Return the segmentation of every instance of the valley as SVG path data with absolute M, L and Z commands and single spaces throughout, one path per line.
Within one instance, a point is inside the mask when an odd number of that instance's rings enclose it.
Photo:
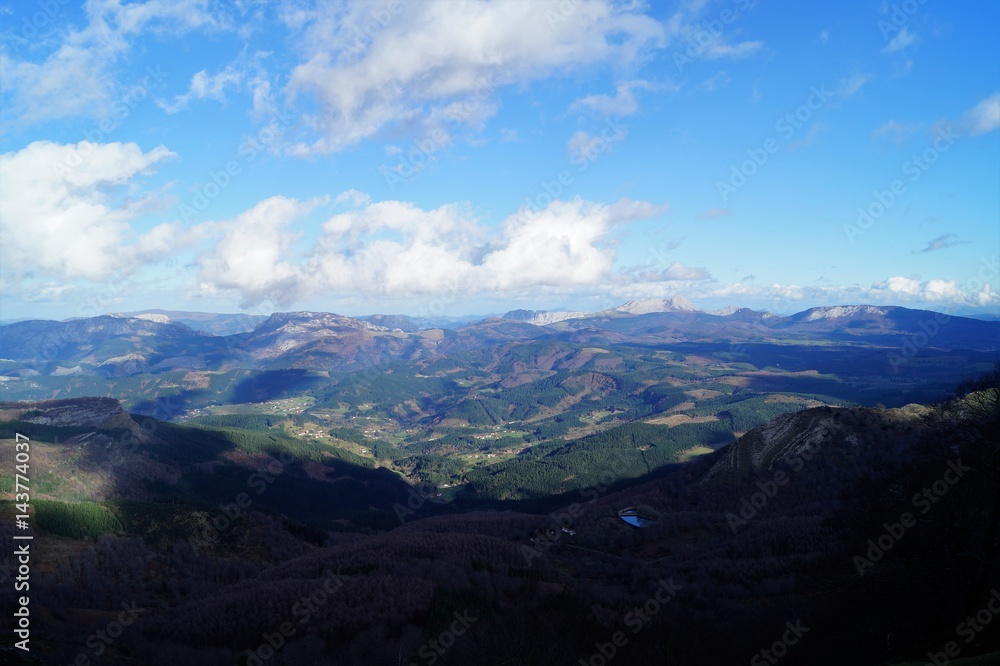
M 788 317 L 763 340 L 706 341 L 705 328 L 738 327 L 724 317 L 687 312 L 627 312 L 537 325 L 495 318 L 411 335 L 333 314 L 275 316 L 230 339 L 160 321 L 103 317 L 59 331 L 55 323 L 0 326 L 6 361 L 0 415 L 0 530 L 9 538 L 14 528 L 14 436 L 31 438 L 34 529 L 36 634 L 45 641 L 45 658 L 113 663 L 256 663 L 260 642 L 326 580 L 338 591 L 296 628 L 274 663 L 428 663 L 419 651 L 459 612 L 474 615 L 468 640 L 437 656 L 440 664 L 572 664 L 595 649 L 594 637 L 611 633 L 656 592 L 649 581 L 664 581 L 673 595 L 623 649 L 623 664 L 661 659 L 663 635 L 679 663 L 739 663 L 753 654 L 756 638 L 799 617 L 811 631 L 789 664 L 873 654 L 872 663 L 901 663 L 931 650 L 959 609 L 977 603 L 984 582 L 993 580 L 1000 487 L 992 456 L 997 440 L 999 322 L 978 322 L 966 345 L 924 346 L 903 365 L 889 360 L 925 316 L 896 311 L 891 322 L 861 310 L 862 323 L 830 331 L 822 317 Z M 890 553 L 869 552 L 868 545 L 956 460 L 962 460 L 961 492 L 943 493 Z M 136 626 L 98 656 L 86 639 L 123 598 L 138 608 Z M 977 653 L 1000 652 L 992 634 L 983 634 Z M 3 556 L 0 577 L 10 577 L 15 561 Z M 38 335 L 51 353 L 37 360 Z M 886 630 L 901 637 L 886 645 Z

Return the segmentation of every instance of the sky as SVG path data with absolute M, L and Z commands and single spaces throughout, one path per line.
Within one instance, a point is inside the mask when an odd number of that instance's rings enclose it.
M 253 313 L 298 310 L 423 316 L 505 312 L 514 308 L 598 311 L 632 299 L 683 295 L 705 311 L 735 305 L 788 313 L 825 305 L 874 303 L 966 314 L 1000 313 L 1000 2 L 927 0 L 812 2 L 749 0 L 155 0 L 7 1 L 0 4 L 0 319 L 57 319 L 153 309 Z

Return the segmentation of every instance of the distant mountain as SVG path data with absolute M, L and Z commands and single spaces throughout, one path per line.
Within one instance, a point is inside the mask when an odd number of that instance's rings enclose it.
M 736 321 L 757 322 L 761 322 L 772 319 L 780 318 L 780 316 L 768 311 L 758 311 L 743 307 L 729 306 L 718 311 L 710 313 L 722 317 L 727 317 Z
M 252 332 L 233 340 L 234 346 L 267 367 L 308 368 L 354 367 L 381 363 L 411 352 L 410 348 L 417 337 L 404 333 L 393 333 L 391 329 L 359 319 L 331 313 L 291 312 L 273 314 Z
M 502 316 L 505 319 L 519 321 L 536 325 L 543 326 L 571 319 L 588 317 L 591 313 L 567 311 L 555 311 L 533 310 L 518 309 L 508 312 Z
M 669 298 L 651 298 L 635 300 L 631 300 L 613 309 L 612 311 L 638 315 L 660 312 L 702 312 L 692 302 L 681 295 Z
M 414 317 L 406 315 L 375 314 L 371 315 L 358 316 L 357 318 L 374 324 L 392 329 L 399 329 L 405 332 L 416 332 L 431 329 L 454 329 L 466 324 L 482 320 L 488 316 L 479 315 Z
M 28 368 L 42 374 L 50 374 L 61 368 L 79 366 L 95 374 L 109 376 L 147 372 L 156 361 L 173 353 L 197 347 L 210 339 L 208 335 L 194 330 L 183 324 L 166 323 L 122 315 L 103 315 L 97 317 L 59 322 L 44 320 L 26 321 L 0 327 L 0 344 L 4 357 L 28 363 Z
M 429 327 L 423 326 L 418 319 L 404 315 L 389 315 L 378 314 L 359 317 L 358 319 L 392 330 L 398 329 L 404 332 L 414 332 L 422 330 Z
M 1000 328 L 997 323 L 923 310 L 912 309 L 896 306 L 844 305 L 812 308 L 769 323 L 775 330 L 792 331 L 809 336 L 824 336 L 839 340 L 844 340 L 896 336 L 900 345 L 909 344 L 918 348 L 926 346 L 945 348 L 1000 349 Z
M 229 335 L 251 331 L 268 318 L 264 315 L 255 315 L 240 313 L 232 313 L 228 314 L 152 309 L 129 313 L 124 313 L 128 316 L 166 323 L 176 323 L 183 324 L 195 330 L 220 335 Z
M 529 323 L 540 326 L 545 326 L 573 319 L 586 319 L 618 314 L 640 315 L 661 312 L 701 312 L 694 304 L 683 296 L 677 296 L 670 298 L 655 298 L 632 300 L 605 311 L 591 313 L 576 311 L 553 311 L 520 309 L 511 311 L 505 314 L 503 318 Z
M 287 369 L 348 370 L 506 344 L 551 339 L 596 346 L 629 343 L 636 344 L 810 342 L 824 341 L 885 347 L 888 353 L 911 355 L 924 348 L 990 351 L 1000 349 L 1000 323 L 894 306 L 850 305 L 814 308 L 785 317 L 744 308 L 726 309 L 727 314 L 712 314 L 698 310 L 684 298 L 634 300 L 615 308 L 595 313 L 518 310 L 448 329 L 428 328 L 418 319 L 392 315 L 374 315 L 363 319 L 325 312 L 274 313 L 249 332 L 221 335 L 191 328 L 164 311 L 149 311 L 135 315 L 110 315 L 67 321 L 24 321 L 0 327 L 0 375 L 28 377 L 35 375 L 93 375 L 113 377 L 178 370 Z M 220 320 L 202 312 L 203 317 L 188 317 L 219 328 L 240 327 L 238 315 L 220 315 Z

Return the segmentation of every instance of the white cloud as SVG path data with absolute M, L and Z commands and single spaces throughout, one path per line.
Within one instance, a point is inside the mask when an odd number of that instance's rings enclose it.
M 917 37 L 908 31 L 908 27 L 903 26 L 896 35 L 882 51 L 884 53 L 889 53 L 900 52 L 917 43 Z
M 285 304 L 294 298 L 302 280 L 300 264 L 295 259 L 292 247 L 299 235 L 287 229 L 290 223 L 310 212 L 319 204 L 320 200 L 301 202 L 276 195 L 263 201 L 229 222 L 204 224 L 206 232 L 218 236 L 212 250 L 199 258 L 198 283 L 211 286 L 207 291 L 234 289 L 241 291 L 244 303 L 255 303 L 266 300 Z
M 30 291 L 23 296 L 24 301 L 33 303 L 44 302 L 64 302 L 65 298 L 79 291 L 78 287 L 75 285 L 51 283 L 46 283 L 39 287 Z
M 158 162 L 174 155 L 162 145 L 144 154 L 137 144 L 83 142 L 66 145 L 40 140 L 17 152 L 0 155 L 0 226 L 4 240 L 0 254 L 7 276 L 18 279 L 37 272 L 58 279 L 102 280 L 115 271 L 127 272 L 135 269 L 141 260 L 170 249 L 170 228 L 158 228 L 143 235 L 136 234 L 130 224 L 142 211 L 148 200 L 120 200 L 137 177 L 150 172 Z
M 616 126 L 615 131 L 611 133 L 607 127 L 599 134 L 593 134 L 584 130 L 579 130 L 572 135 L 567 142 L 567 151 L 575 165 L 582 161 L 587 162 L 597 159 L 601 154 L 611 151 L 615 145 L 627 136 L 627 130 L 622 126 Z
M 157 100 L 157 105 L 169 114 L 173 114 L 186 108 L 191 100 L 212 99 L 221 102 L 226 102 L 225 92 L 227 88 L 237 90 L 241 88 L 244 80 L 245 74 L 231 65 L 223 70 L 210 76 L 206 70 L 199 71 L 192 77 L 188 91 L 175 97 L 172 103 L 165 100 Z
M 1000 92 L 996 92 L 980 102 L 973 108 L 964 114 L 962 124 L 972 136 L 979 135 L 996 130 L 1000 125 Z
M 245 88 L 250 91 L 252 98 L 252 109 L 255 116 L 259 118 L 276 111 L 277 105 L 262 62 L 271 54 L 264 51 L 249 52 L 245 50 L 218 72 L 211 74 L 205 69 L 196 72 L 192 77 L 187 91 L 174 97 L 173 101 L 158 98 L 157 105 L 170 115 L 187 108 L 192 101 L 209 99 L 225 104 L 227 91 L 238 92 Z
M 630 116 L 638 111 L 638 103 L 634 91 L 639 90 L 654 90 L 664 88 L 643 80 L 632 80 L 618 83 L 616 87 L 616 93 L 614 98 L 604 94 L 590 95 L 575 101 L 570 108 L 571 112 L 586 109 L 602 116 Z M 670 89 L 677 90 L 676 86 Z
M 756 53 L 763 45 L 763 41 L 746 41 L 735 44 L 728 44 L 719 37 L 713 39 L 704 49 L 703 56 L 707 59 L 712 60 L 724 58 L 735 59 L 744 59 Z
M 764 306 L 774 311 L 783 312 L 799 311 L 810 304 L 862 304 L 869 303 L 910 307 L 922 307 L 945 311 L 955 308 L 982 308 L 1000 304 L 1000 297 L 990 283 L 980 286 L 977 282 L 963 285 L 954 280 L 939 278 L 923 281 L 913 277 L 894 276 L 865 288 L 858 285 L 803 286 L 778 283 L 762 286 L 746 281 L 720 284 L 709 278 L 696 281 L 656 281 L 653 274 L 639 273 L 630 280 L 618 280 L 610 291 L 618 298 L 666 297 L 680 295 L 700 301 L 716 299 L 754 307 Z
M 144 31 L 166 34 L 176 34 L 198 29 L 217 30 L 226 27 L 220 16 L 211 12 L 205 0 L 152 0 L 122 4 L 120 0 L 87 3 L 85 10 L 87 23 L 83 28 L 71 27 L 57 48 L 39 61 L 17 59 L 0 55 L 0 67 L 4 72 L 0 85 L 7 96 L 9 118 L 21 124 L 27 125 L 70 117 L 105 117 L 116 96 L 123 93 L 123 86 L 117 81 L 113 68 L 128 52 L 134 39 Z
M 218 240 L 199 261 L 198 281 L 203 292 L 238 291 L 245 307 L 267 300 L 283 304 L 323 294 L 346 293 L 400 297 L 422 294 L 477 294 L 506 289 L 572 288 L 597 285 L 609 279 L 616 254 L 606 237 L 613 226 L 656 215 L 664 209 L 651 204 L 624 199 L 609 206 L 580 200 L 556 201 L 541 211 L 524 209 L 508 217 L 496 228 L 480 225 L 467 205 L 451 204 L 425 211 L 408 202 L 392 201 L 371 202 L 354 191 L 337 196 L 335 202 L 355 204 L 351 210 L 333 215 L 323 225 L 320 239 L 298 256 L 293 249 L 298 236 L 291 225 L 315 207 L 315 202 L 302 203 L 281 197 L 269 198 L 233 220 L 209 224 Z M 673 270 L 691 275 L 687 268 L 679 265 Z
M 662 273 L 662 279 L 672 281 L 694 281 L 709 280 L 713 278 L 706 268 L 698 267 L 691 267 L 679 262 L 675 261 L 666 269 Z
M 586 159 L 591 156 L 591 146 L 600 138 L 584 130 L 579 130 L 573 134 L 567 142 L 567 150 L 570 155 L 579 155 Z
M 918 279 L 899 276 L 894 276 L 880 283 L 873 285 L 873 290 L 879 291 L 884 290 L 894 295 L 915 296 L 919 296 L 921 292 L 921 284 Z
M 924 281 L 911 277 L 894 276 L 872 285 L 866 294 L 878 301 L 890 303 L 920 303 L 953 306 L 985 306 L 1000 301 L 1000 297 L 992 292 L 990 284 L 973 289 L 970 285 L 961 285 L 955 280 L 936 278 Z
M 643 7 L 604 0 L 583 0 L 570 4 L 553 1 L 521 2 L 426 0 L 403 4 L 400 13 L 383 17 L 378 30 L 362 30 L 372 19 L 372 6 L 365 3 L 344 6 L 321 1 L 314 11 L 297 9 L 284 12 L 285 23 L 301 33 L 305 61 L 293 70 L 286 91 L 291 101 L 304 96 L 317 99 L 322 110 L 305 118 L 318 136 L 312 144 L 300 144 L 292 150 L 300 154 L 336 152 L 373 136 L 388 126 L 426 123 L 426 119 L 441 115 L 450 104 L 461 103 L 478 109 L 468 121 L 459 115 L 458 124 L 467 125 L 494 114 L 496 105 L 490 101 L 502 87 L 528 83 L 606 63 L 627 70 L 643 60 L 649 48 L 665 45 L 664 27 L 641 11 Z
M 352 188 L 343 192 L 334 198 L 333 203 L 338 204 L 345 203 L 353 207 L 360 207 L 366 205 L 370 202 L 370 195 Z
M 937 279 L 933 279 L 926 282 L 923 286 L 923 298 L 929 301 L 938 302 L 947 302 L 958 303 L 962 302 L 966 299 L 966 295 L 959 287 L 956 281 L 952 280 Z

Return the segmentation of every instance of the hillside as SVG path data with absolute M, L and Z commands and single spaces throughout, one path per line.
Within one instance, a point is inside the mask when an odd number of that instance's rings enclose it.
M 280 655 L 288 663 L 389 663 L 399 658 L 421 660 L 420 651 L 457 617 L 475 617 L 464 637 L 436 656 L 438 664 L 575 664 L 619 628 L 638 627 L 618 653 L 623 663 L 744 663 L 761 652 L 760 636 L 780 635 L 787 622 L 808 628 L 808 636 L 787 652 L 786 664 L 878 664 L 919 659 L 948 640 L 962 616 L 984 606 L 998 579 L 1000 480 L 996 459 L 1000 425 L 1000 370 L 960 388 L 959 397 L 943 404 L 892 409 L 816 407 L 777 417 L 711 454 L 664 466 L 653 475 L 631 468 L 631 451 L 648 457 L 655 427 L 623 429 L 576 442 L 581 457 L 563 471 L 583 475 L 578 486 L 481 511 L 460 494 L 449 506 L 424 488 L 398 487 L 327 445 L 290 438 L 263 420 L 232 418 L 230 426 L 183 426 L 137 420 L 150 435 L 124 457 L 144 465 L 105 464 L 106 494 L 74 495 L 73 478 L 95 478 L 78 436 L 52 437 L 105 424 L 104 416 L 118 414 L 111 402 L 6 406 L 3 415 L 48 419 L 47 425 L 8 421 L 5 431 L 31 427 L 39 467 L 69 463 L 70 472 L 44 481 L 34 510 L 39 558 L 37 633 L 53 660 L 69 663 L 87 635 L 128 598 L 141 610 L 135 627 L 103 656 L 109 662 L 232 664 L 288 617 L 297 623 Z M 970 657 L 1000 651 L 1000 631 L 980 631 L 961 653 Z M 653 522 L 639 530 L 617 517 L 629 506 Z M 330 593 L 305 616 L 295 606 L 321 587 Z M 629 613 L 654 598 L 660 600 L 642 621 Z M 618 452 L 588 470 L 588 455 Z M 7 439 L 2 450 L 7 468 L 13 444 Z M 541 456 L 573 454 L 573 445 Z M 251 502 L 237 507 L 241 487 Z M 84 574 L 89 585 L 70 584 Z

